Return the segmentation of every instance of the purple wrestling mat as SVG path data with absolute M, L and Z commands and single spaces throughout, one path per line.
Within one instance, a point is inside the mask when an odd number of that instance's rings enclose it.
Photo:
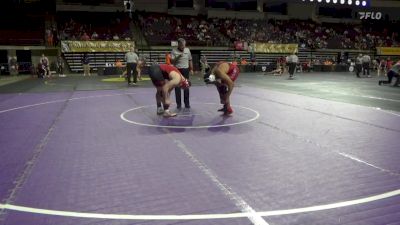
M 3 95 L 0 99 L 1 142 L 0 161 L 0 224 L 8 225 L 115 224 L 202 224 L 243 225 L 336 224 L 400 224 L 400 114 L 367 107 L 248 87 L 239 87 L 234 90 L 232 100 L 234 115 L 226 117 L 220 115 L 217 93 L 213 87 L 191 87 L 192 110 L 179 112 L 177 117 L 167 119 L 156 115 L 154 88 L 138 88 L 126 90 L 88 91 L 79 92 Z

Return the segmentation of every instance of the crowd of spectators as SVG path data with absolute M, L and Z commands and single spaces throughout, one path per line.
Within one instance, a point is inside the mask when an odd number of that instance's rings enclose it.
M 142 32 L 150 45 L 169 45 L 172 40 L 176 40 L 181 37 L 187 40 L 188 45 L 230 47 L 237 41 L 251 43 L 255 42 L 276 43 L 297 43 L 302 49 L 353 49 L 368 50 L 383 46 L 391 47 L 400 45 L 399 31 L 393 28 L 399 27 L 399 23 L 395 24 L 384 21 L 373 22 L 369 21 L 364 24 L 347 24 L 317 23 L 311 20 L 252 20 L 207 18 L 203 16 L 176 16 L 164 14 L 139 12 L 135 15 L 134 22 L 140 26 Z M 100 14 L 92 13 L 73 14 L 69 13 L 57 15 L 55 19 L 56 23 L 45 29 L 45 41 L 48 46 L 57 46 L 60 40 L 133 40 L 132 33 L 129 27 L 130 19 L 126 13 L 118 12 L 116 13 L 104 13 Z M 13 32 L 6 32 L 10 36 Z
M 15 13 L 4 11 L 0 15 L 0 34 L 0 45 L 39 45 L 43 44 L 43 34 L 44 30 L 43 21 L 43 17 L 38 16 L 34 15 L 23 15 Z
M 46 35 L 47 43 L 53 45 L 57 45 L 58 40 L 80 40 L 84 41 L 95 40 L 132 40 L 132 35 L 129 26 L 130 19 L 125 13 L 107 14 L 98 15 L 95 13 L 87 14 L 85 15 L 79 15 L 73 16 L 69 15 L 65 16 L 61 15 L 57 20 L 57 27 L 46 29 Z
M 217 20 L 216 23 L 220 30 L 229 37 L 231 41 L 244 41 L 250 43 L 257 41 L 271 43 L 298 43 L 301 48 L 318 49 L 332 48 L 341 49 L 358 49 L 367 50 L 382 46 L 399 46 L 399 38 L 398 31 L 390 31 L 386 28 L 382 28 L 382 26 L 372 26 L 333 24 L 319 24 L 312 21 L 290 20 L 231 20 L 227 19 L 225 20 Z
M 180 37 L 184 38 L 189 45 L 219 46 L 230 46 L 231 44 L 229 39 L 219 31 L 218 27 L 213 22 L 213 21 L 202 17 L 176 16 L 172 16 L 160 14 L 143 14 L 138 16 L 138 20 L 144 34 L 150 44 L 168 44 L 172 40 L 176 40 Z
M 335 48 L 336 49 L 356 49 L 367 50 L 382 46 L 398 46 L 400 42 L 398 31 L 394 30 L 390 30 L 379 24 L 372 25 L 369 23 L 364 25 L 344 24 L 335 24 L 317 23 L 311 20 L 252 20 L 230 19 L 223 19 L 196 17 L 179 17 L 162 14 L 141 14 L 138 18 L 141 27 L 150 44 L 165 44 L 180 37 L 185 38 L 192 45 L 223 46 L 232 46 L 235 41 L 241 41 L 251 43 L 256 41 L 270 43 L 298 43 L 300 48 L 317 49 Z

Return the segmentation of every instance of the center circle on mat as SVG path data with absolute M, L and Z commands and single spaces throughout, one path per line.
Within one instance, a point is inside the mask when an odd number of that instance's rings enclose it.
M 198 103 L 193 105 L 193 106 L 188 113 L 183 109 L 181 110 L 171 109 L 171 111 L 176 112 L 178 116 L 166 118 L 161 115 L 156 114 L 156 105 L 149 105 L 141 106 L 129 109 L 120 114 L 120 118 L 126 122 L 141 126 L 161 128 L 181 128 L 190 129 L 213 128 L 233 126 L 248 123 L 258 119 L 260 115 L 258 111 L 247 107 L 237 105 L 233 106 L 234 112 L 231 116 L 221 116 L 222 113 L 217 111 L 221 104 L 211 103 Z

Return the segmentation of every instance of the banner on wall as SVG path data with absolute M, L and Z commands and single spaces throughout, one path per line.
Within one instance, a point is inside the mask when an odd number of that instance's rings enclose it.
M 400 47 L 377 47 L 377 55 L 398 55 L 396 56 L 400 55 Z
M 266 43 L 256 42 L 252 44 L 251 45 L 252 49 L 257 53 L 285 53 L 289 54 L 295 52 L 297 53 L 298 51 L 298 44 L 276 44 Z
M 132 41 L 62 41 L 61 44 L 61 49 L 63 53 L 74 52 L 126 52 L 130 51 L 131 48 L 135 46 L 134 42 Z

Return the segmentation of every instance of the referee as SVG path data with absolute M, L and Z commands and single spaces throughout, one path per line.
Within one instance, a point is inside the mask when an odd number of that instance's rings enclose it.
M 294 77 L 294 73 L 299 60 L 298 57 L 294 51 L 292 54 L 287 57 L 287 62 L 289 69 L 289 75 L 290 73 L 289 79 L 293 79 Z
M 366 54 L 362 56 L 362 61 L 363 75 L 368 75 L 366 76 L 370 77 L 370 69 L 371 57 L 368 55 Z
M 193 67 L 192 56 L 189 48 L 186 47 L 186 42 L 183 38 L 179 38 L 178 41 L 178 47 L 177 49 L 173 49 L 171 53 L 171 60 L 172 64 L 176 67 L 187 80 L 189 80 L 189 74 L 193 74 Z M 180 110 L 182 106 L 181 101 L 181 88 L 179 87 L 175 87 L 175 92 L 177 107 L 178 110 Z M 186 110 L 190 109 L 189 92 L 189 88 L 183 90 L 184 94 L 184 100 L 185 108 Z
M 133 84 L 136 85 L 137 81 L 137 71 L 136 69 L 139 58 L 137 54 L 135 53 L 135 49 L 133 46 L 130 51 L 125 54 L 125 58 L 127 70 L 127 77 L 128 85 L 132 84 L 131 80 L 132 72 L 133 74 Z

